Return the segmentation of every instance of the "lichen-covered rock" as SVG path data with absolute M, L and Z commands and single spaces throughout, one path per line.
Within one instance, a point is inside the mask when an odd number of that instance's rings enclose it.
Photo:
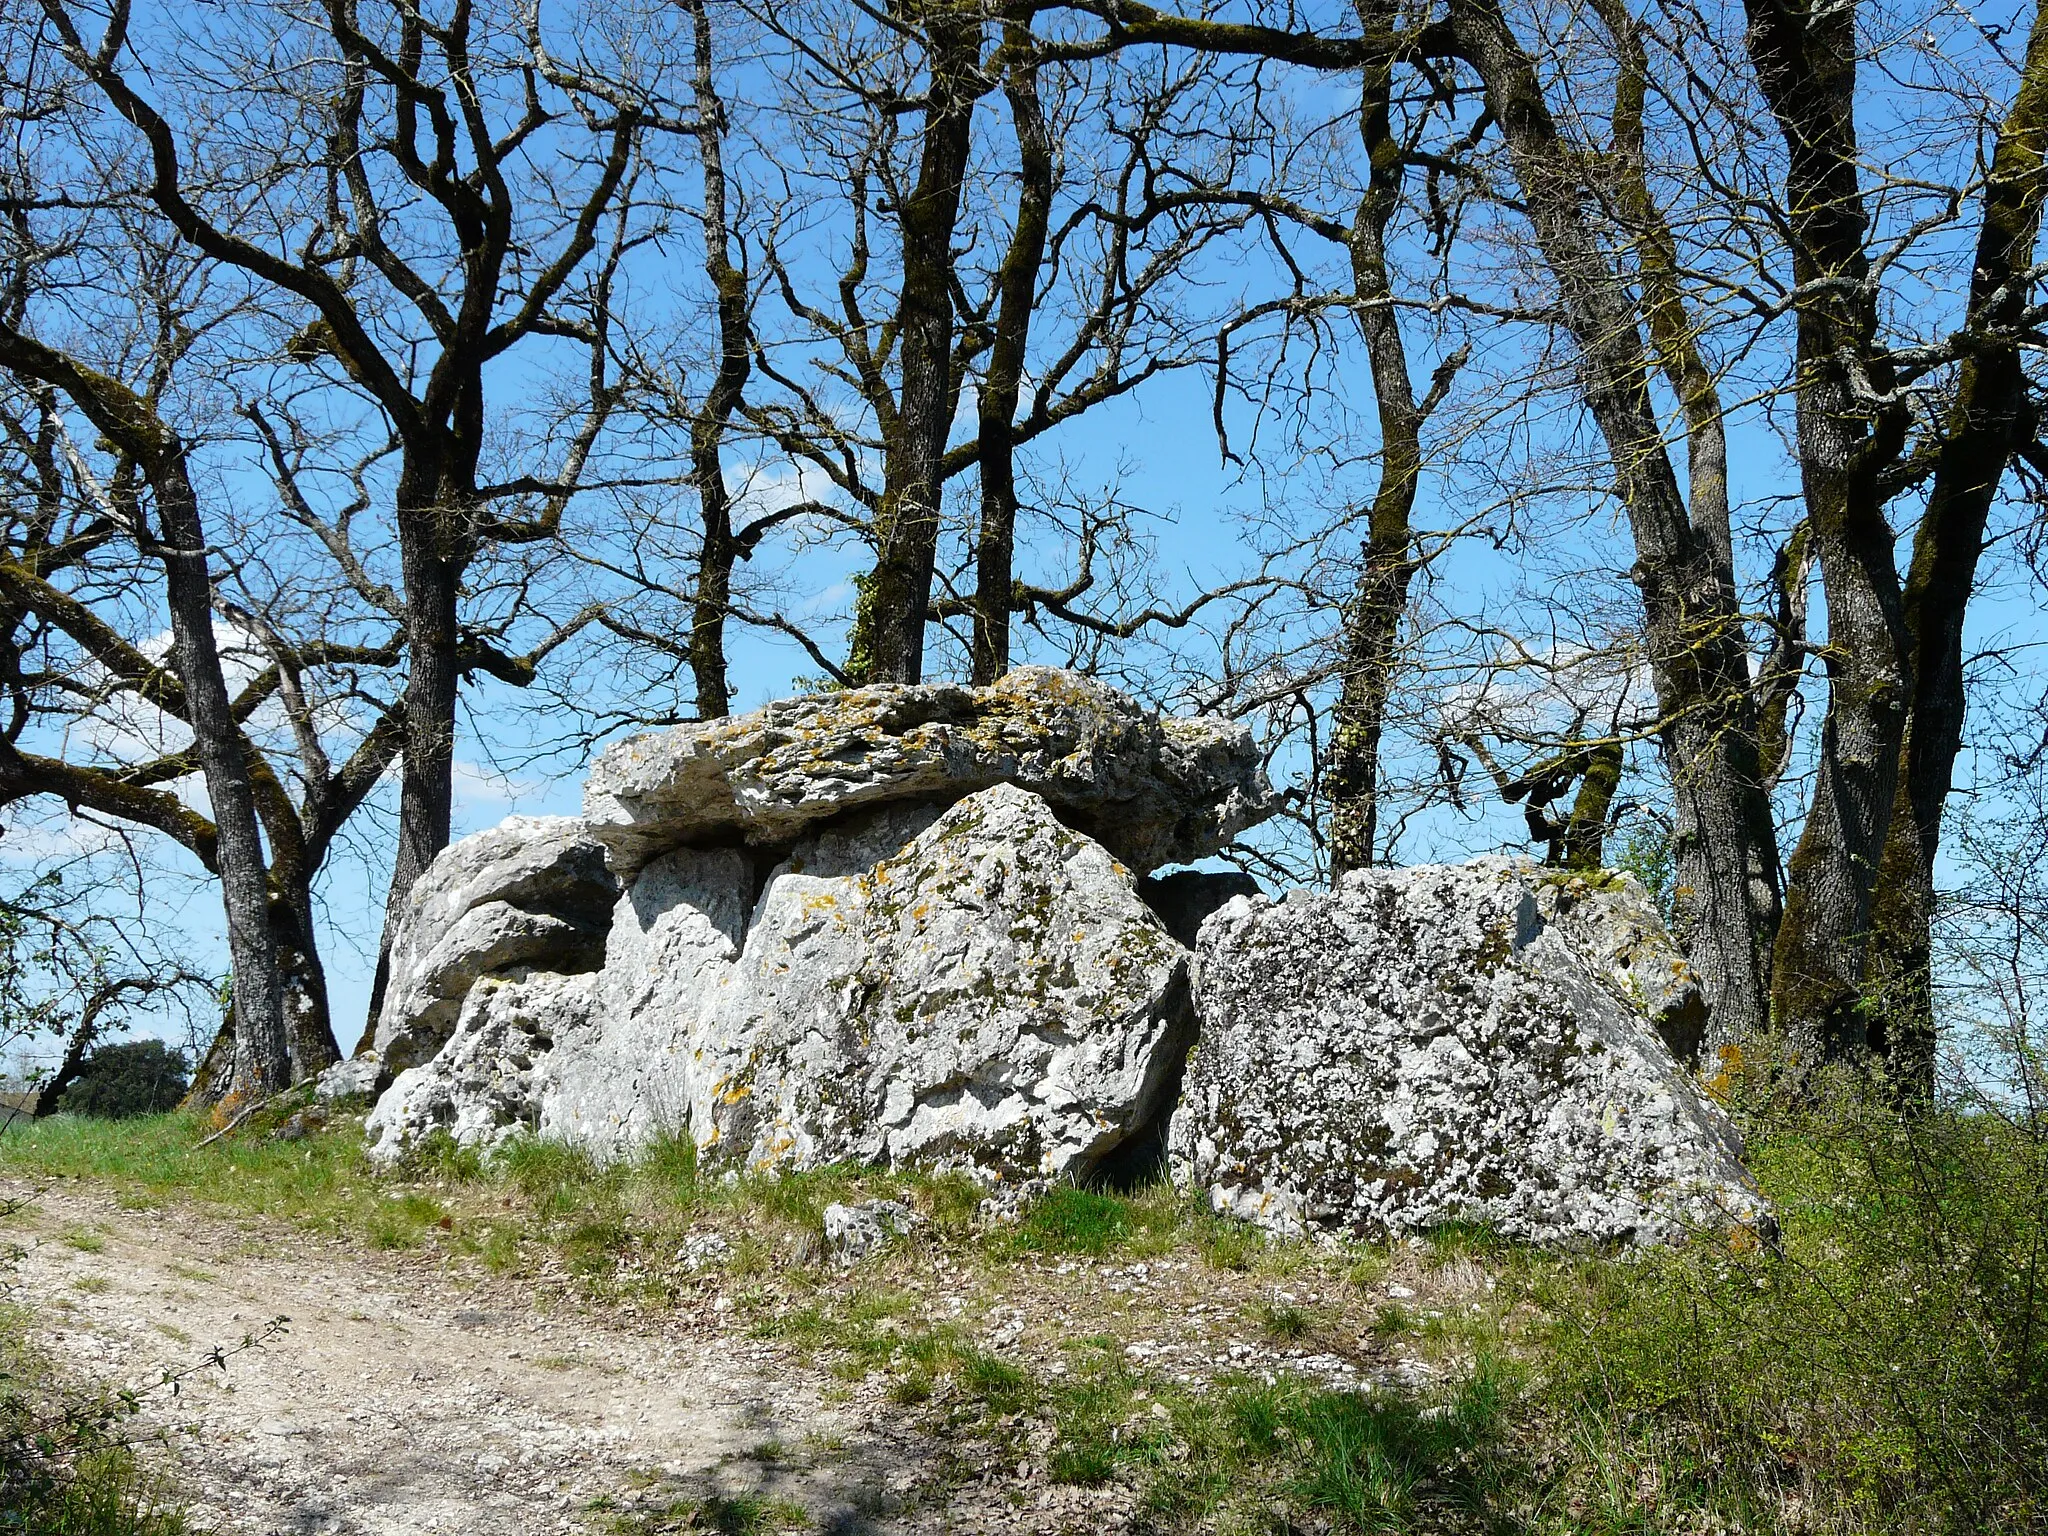
M 364 1054 L 333 1063 L 314 1079 L 313 1094 L 316 1103 L 330 1107 L 346 1104 L 351 1101 L 372 1098 L 377 1094 L 382 1075 L 382 1063 L 376 1056 Z
M 827 1206 L 823 1214 L 824 1249 L 840 1265 L 852 1265 L 884 1249 L 897 1238 L 906 1235 L 923 1223 L 923 1218 L 909 1206 L 897 1201 L 874 1199 L 852 1205 L 834 1203 Z
M 754 883 L 752 859 L 740 848 L 676 850 L 647 866 L 627 887 L 616 908 L 598 985 L 598 1006 L 588 1017 L 559 1032 L 540 1093 L 540 1132 L 613 1156 L 690 1129 L 706 1008 L 718 998 L 745 941 Z
M 1281 1230 L 1315 1229 L 1364 1235 L 1423 1229 L 1452 1220 L 1484 1220 L 1511 1237 L 1540 1241 L 1662 1241 L 1768 1223 L 1768 1210 L 1741 1167 L 1736 1133 L 1660 1040 L 1643 993 L 1609 941 L 1626 926 L 1655 919 L 1647 903 L 1632 904 L 1619 927 L 1599 915 L 1600 903 L 1636 894 L 1594 879 L 1562 885 L 1551 873 L 1498 858 L 1468 864 L 1349 874 L 1337 892 L 1236 899 L 1204 924 L 1198 966 L 1202 1035 L 1170 1133 L 1176 1178 L 1206 1193 L 1215 1207 Z
M 1550 870 L 1532 884 L 1540 915 L 1589 966 L 1605 973 L 1627 999 L 1642 1008 L 1679 1062 L 1695 1065 L 1709 1018 L 1701 980 L 1668 931 L 1647 888 L 1632 875 L 1616 871 L 1582 873 Z
M 473 984 L 486 975 L 530 966 L 567 974 L 594 969 L 603 957 L 605 933 L 619 887 L 605 865 L 605 852 L 576 817 L 512 817 L 492 829 L 454 842 L 434 860 L 410 892 L 393 941 L 388 982 L 372 1046 L 387 1073 L 397 1074 L 430 1060 L 447 1040 Z
M 751 874 L 741 849 L 677 851 L 647 866 L 620 903 L 603 972 L 598 1022 L 563 1035 L 543 1075 L 541 1128 L 612 1154 L 668 1130 L 688 1129 L 708 1165 L 797 1168 L 841 1161 L 897 1166 L 966 1166 L 998 1179 L 1087 1174 L 1159 1120 L 1192 1034 L 1186 955 L 1137 896 L 1132 875 L 1099 845 L 1065 826 L 1036 794 L 1003 784 L 938 811 L 903 806 L 800 843 L 769 874 L 750 916 Z
M 366 1119 L 372 1158 L 388 1162 L 436 1130 L 447 1130 L 460 1144 L 488 1146 L 519 1130 L 533 1130 L 538 1122 L 537 1069 L 548 1056 L 557 1033 L 587 1025 L 597 993 L 594 974 L 519 973 L 481 978 L 469 991 L 446 1043 L 429 1061 L 400 1072 Z
M 586 782 L 584 816 L 624 876 L 671 848 L 727 842 L 783 848 L 817 824 L 859 807 L 906 801 L 946 804 L 1003 782 L 1027 788 L 1137 871 L 1205 857 L 1278 808 L 1247 728 L 1218 718 L 1162 718 L 1104 683 L 1062 670 L 1022 667 L 986 689 L 949 685 L 884 685 L 780 701 L 750 714 L 677 727 L 621 742 L 599 756 Z

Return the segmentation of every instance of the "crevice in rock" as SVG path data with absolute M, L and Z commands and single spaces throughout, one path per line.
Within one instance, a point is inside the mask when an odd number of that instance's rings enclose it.
M 1170 1022 L 1153 1057 L 1153 1081 L 1147 1086 L 1133 1129 L 1125 1138 L 1095 1161 L 1082 1181 L 1087 1186 L 1120 1191 L 1134 1190 L 1157 1179 L 1165 1171 L 1171 1120 L 1180 1100 L 1188 1063 L 1199 1035 L 1199 1021 L 1188 971 L 1184 969 L 1179 985 L 1163 1001 Z
M 1238 895 L 1251 896 L 1260 894 L 1256 880 L 1239 870 L 1213 871 L 1185 870 L 1143 877 L 1137 881 L 1138 894 L 1180 946 L 1193 952 L 1201 925 L 1207 917 Z

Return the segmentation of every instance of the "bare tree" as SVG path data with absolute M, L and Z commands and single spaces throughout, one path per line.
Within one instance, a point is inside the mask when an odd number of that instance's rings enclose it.
M 259 36 L 284 23 L 275 51 L 299 56 L 298 67 L 280 72 L 265 59 L 207 58 L 208 40 L 177 36 L 187 72 L 218 64 L 210 90 L 232 89 L 285 138 L 262 177 L 303 198 L 303 213 L 269 231 L 247 226 L 232 191 L 168 114 L 197 101 L 161 105 L 135 84 L 129 4 L 118 0 L 90 42 L 64 0 L 42 7 L 69 62 L 141 137 L 148 159 L 147 193 L 162 216 L 196 251 L 251 278 L 281 314 L 310 312 L 286 348 L 291 357 L 372 403 L 399 445 L 390 508 L 399 547 L 407 659 L 403 775 L 386 938 L 404 896 L 450 835 L 457 694 L 463 677 L 479 670 L 519 687 L 565 635 L 553 632 L 526 655 L 509 653 L 462 620 L 464 579 L 487 549 L 552 540 L 615 398 L 606 371 L 607 278 L 627 237 L 614 220 L 629 181 L 639 126 L 637 111 L 568 92 L 549 102 L 524 28 L 496 26 L 466 3 L 437 16 L 416 5 L 333 0 L 313 19 L 252 13 Z M 539 338 L 583 348 L 589 360 L 585 409 L 555 470 L 490 479 L 485 459 L 494 425 L 487 378 L 523 343 Z M 534 143 L 547 137 L 549 166 L 528 170 Z

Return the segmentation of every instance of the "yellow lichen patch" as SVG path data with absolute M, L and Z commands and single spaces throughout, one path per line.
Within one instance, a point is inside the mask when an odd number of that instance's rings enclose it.
M 1719 1047 L 1716 1053 L 1718 1068 L 1704 1083 L 1705 1091 L 1717 1101 L 1726 1102 L 1732 1098 L 1744 1075 L 1745 1067 L 1742 1049 L 1738 1044 L 1730 1043 Z

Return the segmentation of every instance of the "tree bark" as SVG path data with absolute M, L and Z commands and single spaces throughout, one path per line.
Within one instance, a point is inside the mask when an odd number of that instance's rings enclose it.
M 202 513 L 189 476 L 186 445 L 147 401 L 119 383 L 8 327 L 0 327 L 0 365 L 63 390 L 121 453 L 137 466 L 151 490 L 162 532 L 157 539 L 143 526 L 139 506 L 131 514 L 136 543 L 165 569 L 174 667 L 184 690 L 183 709 L 212 809 L 236 1009 L 249 1025 L 239 1036 L 234 1091 L 245 1096 L 262 1096 L 290 1085 L 290 1057 L 276 953 L 270 929 L 265 858 L 250 773 L 220 661 L 213 624 L 213 587 Z
M 992 683 L 1010 669 L 1010 621 L 1016 609 L 1015 532 L 1018 507 L 1015 471 L 1015 424 L 1039 274 L 1045 256 L 1054 186 L 1052 149 L 1038 89 L 1038 67 L 1029 25 L 1013 22 L 1005 26 L 1004 49 L 1011 57 L 1003 80 L 1017 142 L 1020 187 L 1015 227 L 998 276 L 998 307 L 993 339 L 978 401 L 978 441 L 981 517 L 977 546 L 971 675 L 977 686 Z
M 2027 277 L 2038 245 L 2044 191 L 2048 191 L 2048 3 L 2034 12 L 2017 91 L 1999 129 L 1987 178 L 1965 323 L 1974 345 L 1964 358 L 1903 594 L 1912 688 L 1897 800 L 1885 847 L 1871 929 L 1869 967 L 1891 1077 L 1908 1100 L 1931 1101 L 1935 1074 L 1932 959 L 1933 870 L 1966 715 L 1963 630 L 1991 507 L 2014 453 L 2035 438 L 2040 421 L 2028 388 L 2017 331 L 2034 286 Z
M 1355 216 L 1349 243 L 1357 319 L 1364 338 L 1375 395 L 1381 442 L 1380 476 L 1369 514 L 1360 581 L 1344 615 L 1341 685 L 1322 774 L 1329 805 L 1327 838 L 1332 881 L 1374 863 L 1377 854 L 1380 750 L 1399 632 L 1415 567 L 1412 518 L 1422 460 L 1420 430 L 1428 408 L 1417 403 L 1392 295 L 1385 234 L 1399 203 L 1405 166 L 1391 120 L 1396 55 L 1390 49 L 1373 54 L 1363 68 L 1359 128 L 1370 166 L 1368 187 Z M 1385 0 L 1362 0 L 1357 9 L 1366 36 L 1391 36 L 1398 15 Z
M 952 372 L 955 309 L 953 239 L 958 221 L 980 62 L 980 20 L 962 13 L 942 9 L 922 19 L 929 55 L 927 101 L 916 182 L 899 209 L 903 268 L 897 320 L 901 360 L 897 418 L 886 438 L 883 492 L 875 520 L 876 561 L 861 579 L 846 672 L 860 682 L 919 682 L 923 674 L 924 641 L 940 526 L 944 455 L 956 394 Z
M 730 610 L 732 572 L 740 551 L 734 537 L 731 500 L 722 465 L 722 448 L 731 420 L 741 403 L 751 369 L 751 332 L 746 277 L 731 261 L 727 180 L 723 152 L 725 109 L 716 89 L 710 24 L 704 0 L 687 0 L 694 40 L 694 92 L 698 118 L 696 135 L 703 185 L 701 224 L 705 247 L 705 271 L 714 293 L 719 339 L 719 362 L 705 399 L 691 423 L 691 482 L 699 500 L 703 531 L 688 650 L 699 719 L 724 718 L 731 704 L 723 630 Z
M 1827 604 L 1829 697 L 1813 801 L 1789 865 L 1785 908 L 1773 958 L 1772 1013 L 1797 1061 L 1857 1054 L 1870 1045 L 1864 991 L 1865 951 L 1879 869 L 1896 798 L 1911 681 L 1904 610 L 1879 476 L 1903 448 L 1909 419 L 1903 405 L 1887 399 L 1895 379 L 1876 341 L 1877 313 L 1866 245 L 1870 231 L 1859 182 L 1855 105 L 1856 8 L 1801 0 L 1746 0 L 1750 56 L 1787 148 L 1786 188 L 1796 300 L 1796 434 L 1809 533 Z
M 259 1098 L 286 1089 L 292 1082 L 291 1041 L 284 1013 L 284 990 L 271 926 L 264 853 L 249 772 L 221 667 L 213 628 L 212 587 L 201 515 L 183 464 L 184 446 L 173 437 L 166 445 L 167 465 L 151 475 L 162 527 L 174 650 L 188 697 L 187 713 L 218 833 L 219 864 L 233 975 L 234 1005 L 238 1021 L 234 1093 L 243 1098 Z
M 1594 871 L 1604 867 L 1604 841 L 1613 803 L 1621 782 L 1625 756 L 1622 742 L 1617 739 L 1598 743 L 1586 751 L 1580 784 L 1560 840 L 1559 861 L 1564 868 Z
M 409 673 L 403 699 L 404 735 L 397 844 L 369 1010 L 369 1028 L 373 1029 L 389 979 L 390 949 L 411 888 L 451 838 L 454 740 L 461 671 L 459 613 L 460 582 L 470 554 L 458 539 L 456 523 L 464 514 L 460 493 L 439 474 L 430 454 L 414 449 L 402 470 L 397 495 Z

